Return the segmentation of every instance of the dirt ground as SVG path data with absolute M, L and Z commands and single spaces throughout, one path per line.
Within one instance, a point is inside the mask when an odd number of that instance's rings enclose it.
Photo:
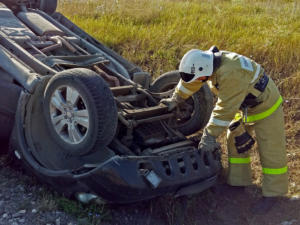
M 276 206 L 266 215 L 252 215 L 249 210 L 254 202 L 258 200 L 261 195 L 260 188 L 254 185 L 246 188 L 244 191 L 226 186 L 219 178 L 219 184 L 215 187 L 194 196 L 175 199 L 168 196 L 157 198 L 149 201 L 126 205 L 110 205 L 106 206 L 110 214 L 107 220 L 99 222 L 95 221 L 91 223 L 86 220 L 79 220 L 75 216 L 59 210 L 50 204 L 55 205 L 55 199 L 48 199 L 42 196 L 44 187 L 38 183 L 33 178 L 26 175 L 23 170 L 18 167 L 12 166 L 1 166 L 0 173 L 0 225 L 77 225 L 89 225 L 93 224 L 110 225 L 300 225 L 300 195 L 291 198 L 281 199 Z
M 253 215 L 249 210 L 252 204 L 256 202 L 261 195 L 259 188 L 255 186 L 248 187 L 243 191 L 230 188 L 225 185 L 220 184 L 215 188 L 213 188 L 190 198 L 183 198 L 175 200 L 170 198 L 164 197 L 148 202 L 124 206 L 118 206 L 113 209 L 112 214 L 114 219 L 108 224 L 119 225 L 148 225 L 152 224 L 159 225 L 293 225 L 300 225 L 300 216 L 299 212 L 300 206 L 300 199 L 297 197 L 281 199 L 273 209 L 267 215 Z
M 58 208 L 56 203 L 57 199 L 51 197 L 51 191 L 45 190 L 45 186 L 40 184 L 26 173 L 19 167 L 12 165 L 7 166 L 1 162 L 1 153 L 0 156 L 0 225 L 118 225 L 300 225 L 300 151 L 300 142 L 299 117 L 300 104 L 290 104 L 286 109 L 287 150 L 289 173 L 289 197 L 281 199 L 269 213 L 265 215 L 253 215 L 250 211 L 252 204 L 256 202 L 261 196 L 261 191 L 259 185 L 261 182 L 261 171 L 258 154 L 253 151 L 252 156 L 253 180 L 255 185 L 248 187 L 243 191 L 224 185 L 222 175 L 217 186 L 195 196 L 176 199 L 166 196 L 147 201 L 134 204 L 122 205 L 106 205 L 109 214 L 105 220 L 94 220 L 92 223 L 85 218 L 79 220 L 77 215 L 72 215 Z M 223 144 L 223 149 L 225 149 L 223 137 L 218 140 Z M 222 161 L 226 162 L 226 152 L 224 152 Z M 0 142 L 0 152 L 4 151 Z M 222 166 L 226 167 L 226 163 Z

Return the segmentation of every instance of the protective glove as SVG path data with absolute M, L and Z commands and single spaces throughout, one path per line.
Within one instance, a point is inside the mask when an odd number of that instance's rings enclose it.
M 167 107 L 168 105 L 168 111 L 171 111 L 175 109 L 178 105 L 179 104 L 184 102 L 185 100 L 178 95 L 177 94 L 173 94 L 172 97 L 163 99 L 159 102 L 165 104 Z
M 201 141 L 199 142 L 198 149 L 200 149 L 205 152 L 212 152 L 216 149 L 220 147 L 219 143 L 216 141 L 216 137 L 213 136 L 209 134 L 205 127 L 203 134 L 201 138 Z

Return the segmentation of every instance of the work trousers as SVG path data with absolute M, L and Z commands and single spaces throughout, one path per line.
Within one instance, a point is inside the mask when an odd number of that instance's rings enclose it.
M 286 194 L 288 190 L 287 162 L 286 153 L 286 145 L 284 125 L 284 119 L 282 106 L 279 106 L 278 109 L 269 116 L 263 119 L 250 124 L 245 124 L 246 129 L 250 134 L 255 132 L 259 155 L 260 155 L 260 161 L 262 166 L 263 174 L 262 190 L 263 196 L 269 197 L 274 196 L 282 196 Z M 235 137 L 228 129 L 227 136 L 227 141 L 229 164 L 227 183 L 233 186 L 244 186 L 251 185 L 252 183 L 250 160 L 249 152 L 239 154 L 235 146 Z

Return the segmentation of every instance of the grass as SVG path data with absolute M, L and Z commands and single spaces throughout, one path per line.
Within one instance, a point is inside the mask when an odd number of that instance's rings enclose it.
M 81 203 L 77 201 L 66 198 L 57 193 L 50 192 L 47 188 L 40 188 L 39 194 L 38 207 L 37 206 L 38 211 L 50 211 L 59 210 L 73 216 L 78 219 L 78 224 L 87 225 L 100 225 L 104 220 L 106 221 L 110 219 L 110 214 L 109 209 L 102 204 L 91 203 L 87 205 Z
M 299 67 L 300 58 L 299 54 L 300 50 L 300 5 L 295 1 L 276 0 L 272 1 L 250 1 L 194 0 L 189 1 L 169 0 L 119 0 L 111 1 L 105 0 L 75 1 L 62 1 L 59 10 L 82 28 L 107 45 L 117 51 L 126 58 L 141 66 L 155 76 L 167 71 L 177 68 L 180 59 L 185 52 L 192 48 L 208 49 L 212 45 L 216 45 L 221 49 L 237 52 L 251 57 L 262 64 L 275 79 L 292 75 Z
M 9 177 L 10 182 L 15 179 L 14 184 L 18 186 L 14 188 L 21 188 L 21 192 L 23 191 L 26 193 L 34 193 L 36 199 L 34 199 L 35 202 L 33 206 L 33 199 L 24 198 L 22 202 L 18 202 L 17 206 L 16 211 L 25 210 L 29 213 L 33 208 L 40 212 L 50 212 L 59 210 L 60 211 L 73 216 L 77 219 L 77 225 L 99 225 L 103 223 L 103 221 L 110 221 L 110 210 L 108 207 L 104 207 L 104 204 L 99 202 L 93 202 L 89 204 L 83 204 L 77 201 L 73 200 L 67 198 L 47 187 L 47 185 L 43 185 L 39 182 L 35 176 L 31 176 L 18 162 L 7 161 L 7 157 L 4 155 L 0 155 L 0 168 L 5 168 L 4 172 L 2 171 L 1 175 Z M 2 184 L 7 182 L 9 181 L 3 181 Z M 6 147 L 3 148 L 6 150 Z
M 62 197 L 60 197 L 56 199 L 57 204 L 59 209 L 67 213 L 77 217 L 79 222 L 85 225 L 87 225 L 87 223 L 95 225 L 102 224 L 100 223 L 104 220 L 108 220 L 110 215 L 108 209 L 103 207 L 105 206 L 104 205 L 100 205 L 93 203 L 88 205 L 84 205 L 75 201 Z
M 181 58 L 186 51 L 192 48 L 206 49 L 215 44 L 221 49 L 232 51 L 248 56 L 263 65 L 268 74 L 275 80 L 285 100 L 284 107 L 285 113 L 289 175 L 290 184 L 289 189 L 289 195 L 300 193 L 300 98 L 299 90 L 300 82 L 300 4 L 298 0 L 155 0 L 89 0 L 85 1 L 79 0 L 60 0 L 59 10 L 70 19 L 97 39 L 117 52 L 127 59 L 142 67 L 146 71 L 150 72 L 154 78 L 168 71 L 177 69 Z M 253 152 L 252 162 L 254 183 L 260 185 L 262 177 L 258 154 Z M 225 147 L 225 137 L 221 136 L 220 140 Z M 223 154 L 223 162 L 226 167 L 226 154 Z
M 284 104 L 290 173 L 290 180 L 293 184 L 299 179 L 297 170 L 300 166 L 300 107 L 300 97 L 299 93 L 300 77 L 300 5 L 297 0 L 179 0 L 91 0 L 85 1 L 75 0 L 69 1 L 65 0 L 60 2 L 59 10 L 82 28 L 102 42 L 129 60 L 135 63 L 156 77 L 163 73 L 177 68 L 181 58 L 186 51 L 192 48 L 208 49 L 211 45 L 216 45 L 221 49 L 237 52 L 252 58 L 264 66 L 268 74 L 270 74 L 277 84 L 283 96 L 286 100 Z M 259 158 L 255 153 L 253 165 L 259 171 Z M 255 172 L 254 176 L 256 183 L 260 183 L 261 177 L 259 172 Z M 289 187 L 292 194 L 296 191 L 293 187 Z M 225 143 L 224 137 L 220 140 Z

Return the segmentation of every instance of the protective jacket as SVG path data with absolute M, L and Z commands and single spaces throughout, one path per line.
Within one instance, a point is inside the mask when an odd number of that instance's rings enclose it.
M 261 65 L 246 57 L 232 52 L 221 51 L 221 60 L 220 64 L 209 78 L 208 83 L 211 89 L 218 97 L 217 103 L 213 110 L 210 120 L 206 127 L 207 132 L 211 135 L 217 137 L 228 127 L 239 111 L 244 110 L 243 121 L 250 132 L 255 131 L 264 174 L 263 191 L 264 196 L 271 196 L 284 195 L 287 191 L 287 175 L 284 126 L 281 102 L 282 104 L 282 98 L 273 80 L 266 75 Z M 239 154 L 235 148 L 233 136 L 228 129 L 227 139 L 227 143 L 229 155 L 229 166 L 228 183 L 232 185 L 248 185 L 251 183 L 250 162 L 249 152 Z M 204 83 L 198 79 L 188 84 L 181 79 L 174 91 L 174 95 L 179 95 L 181 98 L 186 99 L 199 90 Z
M 212 91 L 218 96 L 218 100 L 214 109 L 210 120 L 207 126 L 207 129 L 210 134 L 216 137 L 220 135 L 228 126 L 240 109 L 243 102 L 248 95 L 251 94 L 257 98 L 257 101 L 263 102 L 255 107 L 248 107 L 247 112 L 247 116 L 248 122 L 254 122 L 256 118 L 250 116 L 258 115 L 267 111 L 274 105 L 278 107 L 282 101 L 279 91 L 273 81 L 269 79 L 268 84 L 263 93 L 262 93 L 254 87 L 264 74 L 264 70 L 261 65 L 246 57 L 231 52 L 221 51 L 221 64 L 209 79 L 208 83 Z M 186 99 L 201 88 L 203 82 L 198 80 L 191 83 L 185 83 L 181 79 L 175 90 L 175 94 L 177 94 L 184 99 Z M 261 115 L 260 119 L 265 116 Z

